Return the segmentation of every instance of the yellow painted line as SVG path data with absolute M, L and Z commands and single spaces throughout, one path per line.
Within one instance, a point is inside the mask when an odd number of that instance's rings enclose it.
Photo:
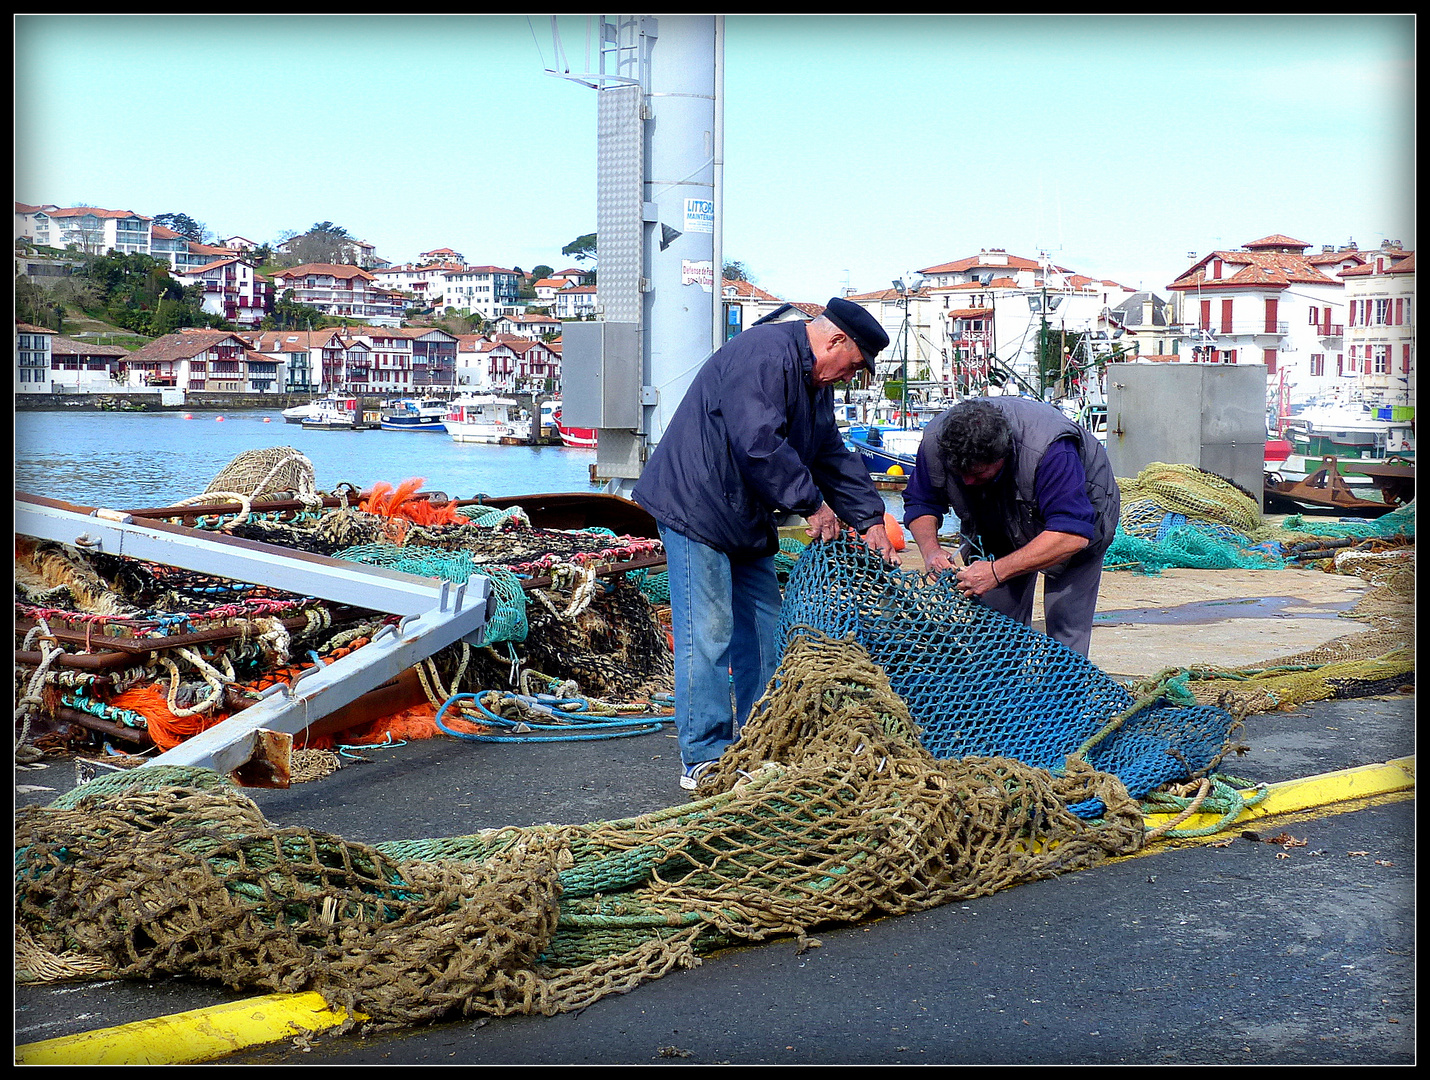
M 217 1059 L 246 1049 L 335 1027 L 348 1019 L 346 1012 L 330 1010 L 319 993 L 312 992 L 297 994 L 272 994 L 216 1006 L 18 1046 L 16 1050 L 16 1064 L 96 1065 L 169 1064 L 196 1063 Z
M 1329 806 L 1341 802 L 1413 790 L 1415 776 L 1414 755 L 1380 764 L 1365 766 L 1269 785 L 1267 798 L 1243 811 L 1227 828 L 1265 818 Z M 1216 825 L 1223 815 L 1213 813 L 1198 813 L 1178 824 L 1173 831 L 1200 829 Z M 1172 820 L 1175 814 L 1152 814 L 1144 819 L 1149 830 Z

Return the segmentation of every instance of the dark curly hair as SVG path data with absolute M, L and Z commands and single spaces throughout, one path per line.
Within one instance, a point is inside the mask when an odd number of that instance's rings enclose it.
M 1004 413 L 990 402 L 979 400 L 966 400 L 953 407 L 938 439 L 938 449 L 945 468 L 957 474 L 967 473 L 976 467 L 1004 460 L 1013 453 L 1013 440 L 1011 427 Z

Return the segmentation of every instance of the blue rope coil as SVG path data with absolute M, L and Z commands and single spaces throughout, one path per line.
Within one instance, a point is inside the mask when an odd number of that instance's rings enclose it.
M 538 742 L 583 741 L 628 737 L 656 733 L 664 730 L 665 722 L 599 715 L 587 712 L 589 701 L 584 698 L 565 698 L 552 695 L 525 695 L 505 691 L 502 696 L 520 701 L 529 708 L 551 717 L 554 722 L 550 724 L 528 721 L 513 721 L 494 712 L 483 703 L 479 694 L 461 693 L 450 696 L 438 711 L 435 721 L 440 730 L 454 737 L 470 741 L 515 743 Z M 443 716 L 458 702 L 470 699 L 485 718 L 482 724 L 515 734 L 499 735 L 456 731 L 443 723 Z M 582 708 L 573 712 L 562 706 L 577 704 Z M 557 733 L 529 735 L 524 732 Z

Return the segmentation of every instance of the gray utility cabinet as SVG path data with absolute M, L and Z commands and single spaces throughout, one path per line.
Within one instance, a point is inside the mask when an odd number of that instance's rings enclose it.
M 1188 464 L 1233 481 L 1262 502 L 1265 462 L 1267 373 L 1263 365 L 1227 365 L 1146 361 L 1109 365 L 1106 371 L 1107 401 L 1107 450 L 1115 476 L 1132 478 L 1152 462 Z

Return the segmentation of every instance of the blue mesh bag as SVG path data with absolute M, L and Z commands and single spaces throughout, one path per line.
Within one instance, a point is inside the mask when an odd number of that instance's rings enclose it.
M 1212 706 L 1178 704 L 1165 696 L 1142 702 L 1086 658 L 1049 637 L 957 592 L 951 572 L 935 576 L 891 568 L 862 544 L 841 540 L 810 545 L 796 564 L 785 591 L 780 628 L 780 651 L 805 626 L 837 638 L 853 637 L 883 669 L 921 730 L 921 742 L 937 759 L 1003 755 L 1060 775 L 1069 756 L 1079 754 L 1094 768 L 1118 776 L 1133 797 L 1140 798 L 1168 781 L 1185 780 L 1212 767 L 1225 752 L 1234 720 L 1228 712 Z M 1100 803 L 1069 807 L 1081 816 L 1096 817 L 1103 811 Z

